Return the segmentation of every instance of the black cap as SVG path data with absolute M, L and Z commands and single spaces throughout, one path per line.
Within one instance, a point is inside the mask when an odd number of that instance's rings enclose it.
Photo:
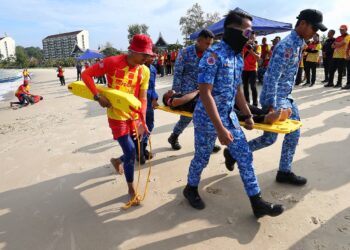
M 323 16 L 321 12 L 315 9 L 304 9 L 306 10 L 302 10 L 297 18 L 297 19 L 302 20 L 304 20 L 310 23 L 317 28 L 323 32 L 327 30 L 327 27 L 322 23 L 323 21 Z

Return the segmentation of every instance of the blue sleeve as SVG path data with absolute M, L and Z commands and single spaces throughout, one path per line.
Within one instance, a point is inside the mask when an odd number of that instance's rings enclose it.
M 175 64 L 174 69 L 174 73 L 172 89 L 173 90 L 177 93 L 180 93 L 183 80 L 183 72 L 185 63 L 185 59 L 184 57 L 185 55 L 184 50 L 181 50 L 178 55 Z
M 276 108 L 277 90 L 278 84 L 282 75 L 284 72 L 286 63 L 288 63 L 288 58 L 285 57 L 285 52 L 286 48 L 283 46 L 278 46 L 278 44 L 274 50 L 274 51 L 267 70 L 264 76 L 264 80 L 263 83 L 266 90 L 266 94 L 264 102 L 264 105 L 269 106 L 273 106 L 271 107 Z
M 156 74 L 156 70 L 153 66 L 151 69 L 150 67 L 150 76 L 149 85 L 147 93 L 148 97 L 152 100 L 154 99 L 158 99 L 158 96 L 155 89 Z
M 209 51 L 207 51 L 203 56 L 199 63 L 198 80 L 198 84 L 214 84 L 214 82 L 218 68 L 219 63 L 219 59 L 217 55 L 216 54 Z

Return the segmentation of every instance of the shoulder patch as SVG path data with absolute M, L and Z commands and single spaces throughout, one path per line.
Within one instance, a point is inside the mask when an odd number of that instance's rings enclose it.
M 216 61 L 216 59 L 212 56 L 211 56 L 207 58 L 207 64 L 210 65 L 214 65 Z
M 284 57 L 288 59 L 290 58 L 293 53 L 293 49 L 291 48 L 286 48 L 284 52 Z

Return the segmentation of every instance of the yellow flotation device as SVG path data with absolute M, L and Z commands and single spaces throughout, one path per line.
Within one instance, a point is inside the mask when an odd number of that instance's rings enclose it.
M 114 89 L 109 88 L 105 86 L 102 86 L 97 84 L 96 87 L 101 95 L 106 97 L 110 102 L 113 108 L 129 113 L 133 111 L 141 109 L 141 103 L 134 95 L 130 94 Z M 68 84 L 68 90 L 73 94 L 87 99 L 94 100 L 93 95 L 89 89 L 84 83 L 83 81 L 76 81 Z
M 269 124 L 255 123 L 253 127 L 255 129 L 263 130 L 264 131 L 278 133 L 287 134 L 295 131 L 301 127 L 303 122 L 294 120 L 288 119 L 285 121 L 281 122 L 277 122 L 271 125 Z M 166 106 L 158 106 L 157 109 L 167 112 L 188 117 L 192 117 L 192 113 L 184 111 L 172 110 L 170 107 Z M 245 124 L 244 122 L 240 122 L 240 125 L 244 126 Z

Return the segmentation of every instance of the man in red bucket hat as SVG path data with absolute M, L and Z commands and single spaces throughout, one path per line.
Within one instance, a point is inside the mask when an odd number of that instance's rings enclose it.
M 82 74 L 82 79 L 86 85 L 92 92 L 95 100 L 99 103 L 101 107 L 107 108 L 107 113 L 109 125 L 112 131 L 113 139 L 117 140 L 123 151 L 123 156 L 119 158 L 113 158 L 110 160 L 119 175 L 125 173 L 130 198 L 129 205 L 138 205 L 140 200 L 139 196 L 136 192 L 133 184 L 134 176 L 135 146 L 132 135 L 136 126 L 139 132 L 139 136 L 143 135 L 145 129 L 141 123 L 140 117 L 136 120 L 127 113 L 113 108 L 107 98 L 99 94 L 94 83 L 93 77 L 99 77 L 106 74 L 109 88 L 116 89 L 134 95 L 140 100 L 142 108 L 142 113 L 144 117 L 147 109 L 147 92 L 150 75 L 149 69 L 144 64 L 149 57 L 153 55 L 152 48 L 153 44 L 151 38 L 146 35 L 138 34 L 133 37 L 129 47 L 129 53 L 121 55 L 108 57 L 85 70 Z

